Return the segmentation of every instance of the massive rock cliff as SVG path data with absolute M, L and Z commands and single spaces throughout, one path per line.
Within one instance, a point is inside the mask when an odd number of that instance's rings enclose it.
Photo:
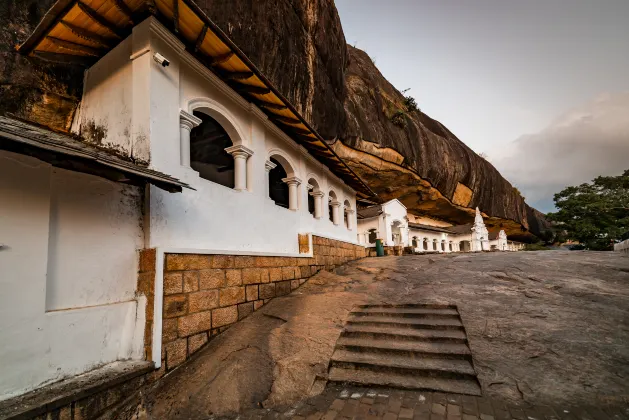
M 381 74 L 366 53 L 347 45 L 336 8 L 332 0 L 197 0 L 197 4 L 220 26 L 309 121 L 348 163 L 384 199 L 399 198 L 412 213 L 434 217 L 455 223 L 469 223 L 473 218 L 473 210 L 477 205 L 488 217 L 489 229 L 505 228 L 511 237 L 527 237 L 527 230 L 538 233 L 546 229 L 546 223 L 540 213 L 527 206 L 517 191 L 492 165 L 474 153 L 442 124 L 419 111 L 409 110 L 404 97 Z M 65 66 L 49 65 L 19 56 L 13 50 L 33 29 L 53 0 L 34 1 L 0 0 L 1 95 L 0 113 L 10 113 L 62 130 L 68 129 L 80 97 L 82 77 L 80 69 Z

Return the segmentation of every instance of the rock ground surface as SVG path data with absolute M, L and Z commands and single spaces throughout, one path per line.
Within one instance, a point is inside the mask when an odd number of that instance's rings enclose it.
M 572 251 L 462 254 L 370 258 L 348 264 L 335 273 L 320 273 L 290 295 L 277 299 L 213 340 L 189 362 L 167 375 L 125 410 L 128 414 L 151 419 L 200 418 L 259 408 L 281 407 L 295 403 L 323 390 L 321 378 L 327 374 L 329 360 L 348 314 L 355 305 L 371 303 L 436 303 L 457 305 L 464 324 L 484 397 L 514 405 L 590 405 L 627 404 L 629 399 L 629 258 L 619 254 Z

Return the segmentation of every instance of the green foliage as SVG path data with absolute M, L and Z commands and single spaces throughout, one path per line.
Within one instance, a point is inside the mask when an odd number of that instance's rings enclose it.
M 402 91 L 402 93 L 404 96 L 404 106 L 406 110 L 406 112 L 413 112 L 417 111 L 419 112 L 420 110 L 414 97 L 405 94 L 410 90 L 410 88 Z
M 575 240 L 593 250 L 609 250 L 613 248 L 613 243 L 620 240 L 628 234 L 629 230 L 629 170 L 627 170 L 620 176 L 597 177 L 592 182 L 569 187 L 554 195 L 555 205 L 559 211 L 547 215 L 550 220 L 556 222 L 556 228 L 564 231 L 566 238 Z
M 404 111 L 398 109 L 394 112 L 390 118 L 390 121 L 395 125 L 401 128 L 405 128 L 406 126 L 406 122 L 405 115 Z
M 526 251 L 546 251 L 551 249 L 547 247 L 542 243 L 534 243 L 532 244 L 527 244 L 525 245 L 523 250 Z
M 524 199 L 525 199 L 525 198 L 522 194 L 517 187 L 513 187 L 513 189 L 516 194 Z
M 412 112 L 419 111 L 416 100 L 411 96 L 405 96 L 404 104 L 407 112 Z

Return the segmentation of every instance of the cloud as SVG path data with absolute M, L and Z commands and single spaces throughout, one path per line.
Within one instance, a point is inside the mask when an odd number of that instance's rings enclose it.
M 494 164 L 501 173 L 522 192 L 530 205 L 544 212 L 553 210 L 553 194 L 570 185 L 577 185 L 591 180 L 598 175 L 617 175 L 629 168 L 629 91 L 615 95 L 603 94 L 584 106 L 571 111 L 556 120 L 548 127 L 537 134 L 522 136 L 509 145 L 504 157 L 492 160 Z

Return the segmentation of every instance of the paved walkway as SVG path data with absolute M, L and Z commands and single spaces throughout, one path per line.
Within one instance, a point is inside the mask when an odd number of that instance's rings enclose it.
M 329 386 L 322 394 L 290 406 L 265 409 L 251 410 L 232 417 L 221 417 L 243 420 L 289 419 L 298 420 L 344 420 L 348 419 L 367 420 L 512 420 L 629 420 L 629 403 L 615 406 L 603 407 L 544 407 L 510 406 L 500 401 L 479 397 L 427 392 L 394 390 L 383 388 L 376 389 L 352 387 Z

